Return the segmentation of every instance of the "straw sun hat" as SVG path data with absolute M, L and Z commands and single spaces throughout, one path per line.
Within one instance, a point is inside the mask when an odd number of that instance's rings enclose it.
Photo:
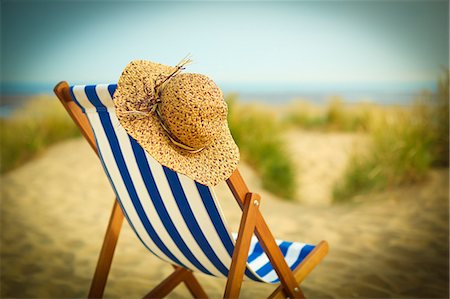
M 117 116 L 120 123 L 130 136 L 136 140 L 147 152 L 161 164 L 179 173 L 184 174 L 202 184 L 213 186 L 228 178 L 237 167 L 239 160 L 239 150 L 232 137 L 227 122 L 227 107 L 221 91 L 212 80 L 202 74 L 181 73 L 187 63 L 192 62 L 188 59 L 183 59 L 178 65 L 174 67 L 143 60 L 132 61 L 127 65 L 119 79 L 116 91 L 113 96 Z

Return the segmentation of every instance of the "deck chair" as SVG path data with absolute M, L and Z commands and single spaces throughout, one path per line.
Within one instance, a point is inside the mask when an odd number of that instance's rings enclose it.
M 237 169 L 226 182 L 243 212 L 237 236 L 230 232 L 213 189 L 161 165 L 143 150 L 139 144 L 126 133 L 117 120 L 112 97 L 116 88 L 115 84 L 106 85 L 70 86 L 65 82 L 61 82 L 53 90 L 99 157 L 116 195 L 105 237 L 89 292 L 89 298 L 102 298 L 124 216 L 141 242 L 151 253 L 173 265 L 174 272 L 151 291 L 143 298 L 160 298 L 166 296 L 180 283 L 184 283 L 195 298 L 208 298 L 192 272 L 200 272 L 219 277 L 226 277 L 227 281 L 224 293 L 224 298 L 238 298 L 243 279 L 278 285 L 269 298 L 304 298 L 300 283 L 324 257 L 328 251 L 327 241 L 322 241 L 315 246 L 301 243 L 282 241 L 274 238 L 259 209 L 261 197 L 249 190 Z

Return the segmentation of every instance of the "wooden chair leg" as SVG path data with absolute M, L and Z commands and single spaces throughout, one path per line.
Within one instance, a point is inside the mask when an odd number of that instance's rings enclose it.
M 236 245 L 234 249 L 229 273 L 225 291 L 224 298 L 238 298 L 246 266 L 246 262 L 248 257 L 248 252 L 250 247 L 251 239 L 255 229 L 256 219 L 256 213 L 260 204 L 260 195 L 253 193 L 248 193 L 244 205 L 243 213 L 240 224 Z
M 194 298 L 208 298 L 208 296 L 203 289 L 194 275 L 191 271 L 188 271 L 188 273 L 185 277 L 184 282 L 185 286 L 187 287 L 191 294 Z
M 115 199 L 112 211 L 102 247 L 100 253 L 96 268 L 89 292 L 88 298 L 102 298 L 113 257 L 119 235 L 123 221 L 124 216 L 122 211 L 116 199 Z
M 290 298 L 301 298 L 300 289 L 291 270 L 287 264 L 282 253 L 275 240 L 259 209 L 256 212 L 256 223 L 255 232 L 261 246 L 268 257 L 284 288 L 284 292 L 286 292 Z M 248 188 L 245 183 L 238 170 L 236 169 L 227 181 L 227 183 L 241 209 L 243 209 L 246 196 L 249 192 Z

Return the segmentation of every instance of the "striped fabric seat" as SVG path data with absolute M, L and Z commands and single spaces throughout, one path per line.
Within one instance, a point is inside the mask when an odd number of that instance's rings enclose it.
M 124 214 L 142 244 L 152 253 L 163 260 L 193 270 L 220 277 L 227 277 L 235 243 L 235 236 L 230 231 L 220 207 L 213 188 L 198 183 L 187 177 L 161 165 L 143 150 L 139 144 L 126 133 L 119 123 L 115 113 L 112 97 L 116 88 L 116 84 L 104 85 L 74 86 L 70 88 L 72 97 L 86 115 L 93 129 L 101 162 L 116 194 Z M 279 280 L 259 242 L 253 235 L 244 278 L 256 281 L 276 284 Z M 290 268 L 294 269 L 312 250 L 314 246 L 301 243 L 278 241 L 277 242 Z

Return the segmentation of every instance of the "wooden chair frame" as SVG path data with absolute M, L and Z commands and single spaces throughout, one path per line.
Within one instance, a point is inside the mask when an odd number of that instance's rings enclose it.
M 324 241 L 319 242 L 310 254 L 292 272 L 287 264 L 280 250 L 259 209 L 261 197 L 257 194 L 250 192 L 238 170 L 226 181 L 243 213 L 241 220 L 224 295 L 224 298 L 238 298 L 245 271 L 248 252 L 252 236 L 254 232 L 270 261 L 280 280 L 280 284 L 268 298 L 305 298 L 299 285 L 303 280 L 324 257 L 328 251 L 328 243 Z M 116 198 L 113 207 L 94 275 L 91 284 L 88 298 L 102 298 L 124 216 Z M 194 298 L 208 298 L 206 294 L 191 271 L 184 268 L 173 265 L 175 271 L 143 298 L 161 298 L 169 294 L 182 281 L 186 286 Z M 94 135 L 87 117 L 73 100 L 67 82 L 63 81 L 55 86 L 54 91 L 57 96 L 92 148 L 98 154 Z

